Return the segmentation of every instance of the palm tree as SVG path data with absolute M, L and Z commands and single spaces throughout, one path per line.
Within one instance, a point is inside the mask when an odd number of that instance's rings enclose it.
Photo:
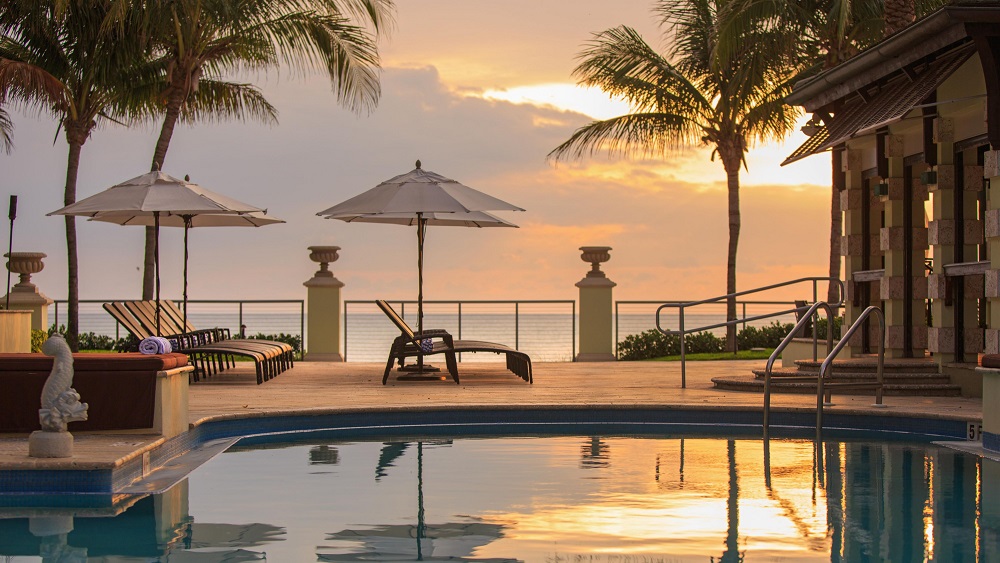
M 131 84 L 148 82 L 150 77 L 138 75 L 137 71 L 141 48 L 136 42 L 140 36 L 126 19 L 114 14 L 111 0 L 8 0 L 0 15 L 0 57 L 40 69 L 60 82 L 63 88 L 56 99 L 45 100 L 27 95 L 26 82 L 12 81 L 3 84 L 3 97 L 42 110 L 51 111 L 57 118 L 69 147 L 63 204 L 75 203 L 77 179 L 82 148 L 95 128 L 102 122 L 129 119 L 123 100 Z M 75 352 L 78 347 L 79 298 L 77 242 L 74 218 L 67 216 L 65 220 L 68 269 L 67 342 Z
M 721 63 L 716 56 L 720 14 L 729 0 L 661 0 L 656 7 L 674 40 L 669 58 L 658 54 L 635 30 L 623 26 L 597 33 L 582 52 L 574 74 L 581 84 L 599 87 L 611 95 L 622 97 L 630 104 L 632 113 L 591 123 L 577 130 L 569 139 L 551 152 L 549 157 L 581 156 L 603 150 L 613 155 L 661 154 L 697 143 L 711 147 L 721 161 L 727 177 L 729 236 L 727 263 L 727 293 L 736 293 L 736 257 L 741 224 L 739 200 L 739 173 L 749 147 L 757 141 L 781 138 L 794 124 L 799 112 L 781 103 L 791 88 L 791 73 L 782 65 L 765 64 L 768 54 L 765 44 L 767 30 L 756 30 L 747 35 L 739 53 Z M 731 352 L 736 350 L 735 325 L 727 327 L 727 347 Z M 727 300 L 727 319 L 736 319 L 735 298 Z
M 916 16 L 926 14 L 945 4 L 945 0 L 739 0 L 730 5 L 720 37 L 720 57 L 732 56 L 743 42 L 742 36 L 749 30 L 766 27 L 779 32 L 773 34 L 772 53 L 794 58 L 800 62 L 800 79 L 833 68 L 914 21 Z M 842 217 L 840 206 L 840 195 L 835 182 L 831 182 L 829 277 L 840 278 Z M 839 293 L 839 285 L 831 283 L 828 289 L 827 302 L 836 302 L 843 298 Z
M 51 104 L 60 99 L 64 92 L 62 84 L 54 77 L 40 68 L 33 65 L 7 59 L 0 57 L 0 144 L 6 153 L 10 154 L 13 149 L 13 142 L 12 137 L 14 126 L 9 114 L 3 108 L 4 102 L 9 98 L 36 103 Z
M 276 120 L 276 112 L 253 86 L 222 81 L 218 78 L 228 74 L 271 69 L 283 65 L 298 69 L 320 68 L 327 70 L 339 102 L 354 111 L 374 108 L 379 96 L 377 34 L 390 27 L 393 7 L 393 0 L 258 0 L 237 2 L 233 0 L 170 0 L 159 4 L 144 2 L 155 48 L 161 53 L 165 71 L 155 98 L 163 120 L 152 160 L 152 169 L 162 168 L 176 124 L 181 120 L 192 122 L 199 119 L 222 118 Z M 143 299 L 153 298 L 153 228 L 147 228 L 143 292 Z

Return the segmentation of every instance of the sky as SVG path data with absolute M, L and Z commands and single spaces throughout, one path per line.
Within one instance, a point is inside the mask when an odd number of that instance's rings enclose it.
M 575 299 L 577 283 L 591 267 L 580 260 L 580 246 L 611 246 L 611 259 L 601 267 L 615 283 L 616 300 L 694 300 L 724 294 L 728 232 L 725 174 L 708 149 L 697 147 L 656 158 L 617 161 L 601 156 L 553 162 L 545 156 L 584 124 L 627 112 L 627 107 L 599 92 L 580 89 L 571 75 L 579 51 L 592 34 L 623 24 L 639 30 L 651 45 L 666 50 L 649 0 L 476 0 L 399 0 L 395 28 L 380 44 L 382 97 L 376 110 L 361 116 L 339 107 L 325 76 L 277 72 L 253 78 L 279 112 L 278 125 L 231 122 L 177 128 L 162 170 L 261 208 L 288 223 L 258 228 L 207 228 L 191 230 L 189 295 L 193 299 L 306 299 L 303 284 L 319 267 L 308 259 L 310 245 L 340 245 L 340 259 L 329 267 L 345 285 L 343 299 L 416 299 L 416 229 L 392 225 L 348 223 L 320 218 L 316 213 L 414 168 L 417 158 L 428 169 L 524 208 L 525 212 L 498 213 L 520 229 L 429 228 L 425 254 L 424 297 L 431 300 Z M 754 147 L 742 176 L 738 287 L 743 290 L 804 276 L 827 275 L 829 228 L 829 158 L 822 154 L 783 168 L 779 164 L 805 137 L 797 131 L 783 143 Z M 45 215 L 63 206 L 67 146 L 52 117 L 13 112 L 15 152 L 0 155 L 0 206 L 14 193 L 20 199 L 13 237 L 14 251 L 46 252 L 45 269 L 32 279 L 49 298 L 66 299 L 66 255 L 63 219 Z M 78 220 L 80 299 L 140 298 L 143 229 Z M 107 126 L 97 130 L 83 148 L 78 184 L 78 200 L 148 171 L 159 123 L 131 128 Z M 162 295 L 179 299 L 183 261 L 181 229 L 161 230 Z M 6 253 L 7 232 L 0 236 Z

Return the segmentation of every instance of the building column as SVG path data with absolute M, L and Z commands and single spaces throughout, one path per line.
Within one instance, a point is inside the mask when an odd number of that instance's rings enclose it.
M 985 296 L 987 300 L 987 327 L 985 333 L 985 352 L 991 354 L 1000 354 L 1000 150 L 990 150 L 985 153 L 984 166 L 984 175 L 987 179 L 987 210 L 985 214 L 987 251 L 990 262 L 990 266 L 985 275 Z
M 579 289 L 580 312 L 579 329 L 580 351 L 574 361 L 615 361 L 613 335 L 613 307 L 612 292 L 616 284 L 606 277 L 605 273 L 600 270 L 600 264 L 609 260 L 611 247 L 581 247 L 583 261 L 592 263 L 592 268 L 583 279 L 575 284 Z
M 841 243 L 841 252 L 844 257 L 844 276 L 847 295 L 844 311 L 844 330 L 853 324 L 870 302 L 879 295 L 880 281 L 876 279 L 865 281 L 855 279 L 855 273 L 880 269 L 881 262 L 873 252 L 878 246 L 872 244 L 874 235 L 879 224 L 873 198 L 863 176 L 862 151 L 858 149 L 843 150 L 842 163 L 844 174 L 844 189 L 841 193 L 841 208 L 844 214 L 843 221 L 843 235 Z M 849 356 L 856 356 L 864 352 L 864 335 L 859 330 L 848 344 L 847 351 Z
M 926 326 L 924 305 L 927 294 L 926 278 L 924 274 L 924 258 L 927 245 L 927 232 L 923 225 L 924 202 L 927 189 L 919 182 L 914 182 L 910 169 L 904 165 L 903 136 L 890 134 L 884 136 L 887 176 L 883 179 L 884 226 L 880 231 L 880 247 L 883 252 L 885 267 L 880 294 L 883 301 L 886 324 L 886 355 L 891 358 L 923 357 L 926 346 Z
M 953 362 L 955 358 L 955 325 L 954 309 L 950 302 L 944 266 L 955 262 L 955 178 L 953 120 L 949 118 L 936 118 L 933 127 L 933 141 L 936 145 L 937 161 L 928 189 L 932 195 L 932 215 L 929 225 L 929 242 L 933 248 L 933 271 L 929 277 L 929 295 L 932 299 L 932 319 L 933 327 L 929 329 L 929 348 L 939 363 Z
M 307 325 L 308 341 L 303 348 L 306 352 L 303 359 L 309 361 L 344 361 L 340 347 L 341 329 L 341 289 L 345 284 L 337 279 L 328 268 L 328 264 L 338 260 L 340 247 L 334 246 L 310 246 L 310 259 L 320 264 L 320 270 L 315 273 L 313 278 L 303 283 L 307 288 Z

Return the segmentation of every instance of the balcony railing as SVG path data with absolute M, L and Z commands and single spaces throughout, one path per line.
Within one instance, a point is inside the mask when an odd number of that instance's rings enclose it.
M 572 300 L 491 300 L 487 301 L 424 301 L 424 328 L 446 329 L 457 339 L 480 340 L 504 344 L 528 353 L 534 361 L 571 361 L 576 355 L 576 302 Z M 351 300 L 344 302 L 344 356 L 346 361 L 385 361 L 393 339 L 399 335 L 397 329 L 372 301 Z M 417 301 L 397 301 L 388 302 L 413 328 L 417 326 Z M 466 354 L 459 360 L 470 361 L 494 359 L 492 354 Z

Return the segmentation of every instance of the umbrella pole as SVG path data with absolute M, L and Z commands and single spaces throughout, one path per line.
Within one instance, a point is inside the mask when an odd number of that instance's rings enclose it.
M 418 260 L 418 332 L 423 333 L 423 295 L 422 291 L 423 283 L 423 255 L 425 228 L 424 221 L 421 213 L 417 212 Z M 418 355 L 418 363 L 419 371 L 423 371 L 423 353 Z
M 184 222 L 184 255 L 183 278 L 183 319 L 182 332 L 186 333 L 187 329 L 188 283 L 188 262 L 189 256 L 188 237 L 192 219 L 190 215 L 183 216 Z
M 161 325 L 160 322 L 160 280 L 159 257 L 159 246 L 158 242 L 159 234 L 159 211 L 154 211 L 154 261 L 155 283 L 156 303 L 155 314 L 156 336 L 160 336 Z
M 422 290 L 423 284 L 423 250 L 426 226 L 426 220 L 421 212 L 417 212 L 418 262 L 418 334 L 423 332 L 423 294 Z M 417 356 L 417 365 L 401 366 L 400 371 L 413 373 L 399 376 L 397 380 L 407 381 L 444 380 L 444 375 L 427 374 L 431 372 L 440 372 L 440 367 L 424 364 L 424 355 L 421 351 Z M 415 343 L 419 346 L 422 339 Z

